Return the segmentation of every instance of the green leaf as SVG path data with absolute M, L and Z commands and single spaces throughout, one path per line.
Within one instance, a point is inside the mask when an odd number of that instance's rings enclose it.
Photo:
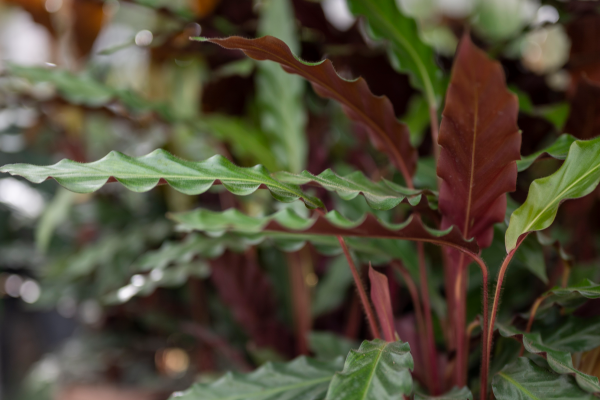
M 459 388 L 454 387 L 451 391 L 439 396 L 430 396 L 417 393 L 415 395 L 414 400 L 473 400 L 473 396 L 471 392 L 467 387 Z
M 355 198 L 358 194 L 363 194 L 372 208 L 380 210 L 391 209 L 406 199 L 412 205 L 418 205 L 424 195 L 434 197 L 434 192 L 409 190 L 386 180 L 375 183 L 367 179 L 362 173 L 357 171 L 344 178 L 327 169 L 317 177 L 305 171 L 301 174 L 277 173 L 271 175 L 262 165 L 249 168 L 238 167 L 222 156 L 214 156 L 207 160 L 198 162 L 186 161 L 174 156 L 162 149 L 158 149 L 148 155 L 135 158 L 113 151 L 102 159 L 95 162 L 83 164 L 68 160 L 63 160 L 52 166 L 43 167 L 24 164 L 13 164 L 2 167 L 0 171 L 22 176 L 35 183 L 39 183 L 51 177 L 69 190 L 81 193 L 89 193 L 97 190 L 112 178 L 116 179 L 129 189 L 136 192 L 143 192 L 152 189 L 163 179 L 175 189 L 185 194 L 192 195 L 203 193 L 216 183 L 221 183 L 232 193 L 238 195 L 249 195 L 261 187 L 265 187 L 270 190 L 274 198 L 283 202 L 290 202 L 301 198 L 309 208 L 319 208 L 323 206 L 319 199 L 304 194 L 298 186 L 300 184 L 316 184 L 330 191 L 334 191 L 347 200 Z
M 576 307 L 584 303 L 588 299 L 595 299 L 600 298 L 600 285 L 589 280 L 590 279 L 585 279 L 574 285 L 565 288 L 555 287 L 544 294 L 548 296 L 545 301 L 549 303 L 556 303 L 562 306 L 571 308 Z
M 327 360 L 332 360 L 347 355 L 351 350 L 359 347 L 358 343 L 341 336 L 339 336 L 330 332 L 311 331 L 308 336 L 308 342 L 310 350 L 313 352 L 318 359 Z
M 77 196 L 73 193 L 63 189 L 59 189 L 56 193 L 52 201 L 44 211 L 36 228 L 35 236 L 37 248 L 42 252 L 46 252 L 52 238 L 52 234 L 57 227 L 67 219 L 69 212 L 74 201 Z
M 398 239 L 429 242 L 440 245 L 446 245 L 472 253 L 477 253 L 479 249 L 475 241 L 466 241 L 455 228 L 451 227 L 443 231 L 433 229 L 425 226 L 417 215 L 411 215 L 407 221 L 398 224 L 379 221 L 371 213 L 356 221 L 349 220 L 336 211 L 332 211 L 325 215 L 318 214 L 310 218 L 304 218 L 288 207 L 272 215 L 263 217 L 250 217 L 235 209 L 230 209 L 224 212 L 214 212 L 202 209 L 195 210 L 188 212 L 170 214 L 170 218 L 179 223 L 179 229 L 188 231 L 197 230 L 207 232 L 213 235 L 220 235 L 226 231 L 233 231 L 245 233 L 258 233 L 264 231 L 286 232 L 292 234 L 338 236 L 337 235 L 375 238 Z
M 516 247 L 519 237 L 523 234 L 533 231 L 542 230 L 550 226 L 555 217 L 561 201 L 582 197 L 592 192 L 600 181 L 600 138 L 588 141 L 575 141 L 571 146 L 567 157 L 563 165 L 553 174 L 547 177 L 535 180 L 531 185 L 527 199 L 524 204 L 511 215 L 510 221 L 505 240 L 507 253 L 511 251 Z
M 569 316 L 567 320 L 561 323 L 558 327 L 551 330 L 547 336 L 544 336 L 544 341 L 549 345 L 559 350 L 569 352 L 581 352 L 588 351 L 600 346 L 600 317 L 586 318 L 580 318 L 573 316 Z
M 570 353 L 561 351 L 554 348 L 543 343 L 540 333 L 524 333 L 512 327 L 503 326 L 498 324 L 500 334 L 505 337 L 513 337 L 522 340 L 524 347 L 529 353 L 541 355 L 546 358 L 549 366 L 556 372 L 560 374 L 573 374 L 577 382 L 581 388 L 589 392 L 600 392 L 600 384 L 598 378 L 583 373 L 577 370 L 573 365 L 572 358 Z
M 279 159 L 281 164 L 293 172 L 300 172 L 305 168 L 308 154 L 308 142 L 305 135 L 306 113 L 303 106 L 304 82 L 300 76 L 287 74 L 278 64 L 271 62 L 265 62 L 257 64 L 258 70 L 256 78 L 257 100 L 260 110 L 261 127 L 272 139 L 273 151 Z M 268 1 L 260 3 L 260 16 L 258 30 L 260 36 L 270 35 L 278 38 L 285 42 L 293 53 L 299 54 L 300 46 L 296 33 L 296 24 L 290 22 L 295 20 L 293 9 L 289 0 L 280 0 L 276 1 Z
M 248 374 L 228 373 L 222 378 L 211 384 L 197 383 L 185 392 L 174 393 L 170 399 L 185 400 L 309 400 L 322 399 L 326 392 L 330 381 L 334 374 L 341 366 L 341 358 L 332 362 L 315 361 L 304 357 L 300 357 L 288 363 L 267 363 L 255 371 Z
M 414 95 L 410 100 L 408 106 L 408 110 L 401 120 L 407 125 L 410 133 L 410 141 L 412 146 L 419 147 L 424 139 L 425 134 L 425 130 L 430 124 L 430 118 L 427 101 L 422 96 L 418 95 Z
M 416 22 L 400 12 L 394 0 L 349 0 L 348 4 L 351 11 L 356 15 L 364 15 L 368 23 L 369 32 L 376 39 L 384 39 L 389 41 L 391 49 L 390 56 L 392 63 L 398 70 L 409 74 L 412 85 L 424 92 L 430 107 L 437 107 L 437 103 L 443 93 L 443 86 L 441 82 L 442 73 L 435 63 L 433 50 L 420 39 Z
M 384 399 L 395 400 L 402 400 L 404 395 L 412 394 L 412 379 L 410 371 L 414 368 L 413 358 L 410 353 L 410 345 L 399 341 L 389 343 L 379 339 L 371 341 L 364 341 L 358 350 L 350 350 L 342 371 L 335 374 L 328 390 L 326 400 L 380 400 Z
M 518 260 L 520 265 L 531 272 L 545 283 L 548 283 L 548 279 L 546 271 L 546 265 L 542 246 L 535 237 L 527 237 L 522 243 L 515 254 L 515 260 Z
M 333 310 L 340 306 L 347 297 L 350 287 L 352 287 L 353 279 L 352 275 L 348 267 L 348 263 L 344 256 L 340 256 L 330 263 L 326 272 L 317 285 L 312 303 L 312 311 L 313 317 L 317 317 Z
M 492 389 L 497 400 L 591 400 L 595 398 L 592 394 L 586 393 L 577 386 L 572 376 L 555 374 L 537 365 L 531 360 L 523 357 L 504 367 L 499 373 L 494 376 L 492 383 Z
M 564 134 L 558 137 L 555 142 L 549 146 L 543 149 L 526 156 L 522 156 L 520 160 L 517 161 L 517 166 L 519 173 L 529 168 L 539 157 L 545 153 L 556 159 L 563 160 L 567 157 L 569 149 L 573 142 L 577 140 L 574 136 L 568 134 Z

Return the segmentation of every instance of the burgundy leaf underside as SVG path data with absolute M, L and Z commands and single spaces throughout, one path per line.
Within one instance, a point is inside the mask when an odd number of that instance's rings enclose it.
M 300 75 L 311 83 L 314 89 L 320 96 L 333 99 L 339 102 L 348 116 L 354 121 L 365 126 L 375 148 L 387 154 L 393 164 L 403 174 L 409 186 L 413 183 L 411 178 L 415 171 L 417 154 L 415 149 L 410 145 L 408 128 L 396 119 L 390 100 L 384 96 L 375 96 L 369 89 L 365 80 L 361 78 L 354 80 L 345 80 L 337 74 L 330 60 L 325 60 L 319 63 L 304 63 L 295 56 L 284 42 L 276 38 L 269 36 L 256 39 L 248 39 L 235 36 L 223 39 L 213 38 L 204 40 L 217 44 L 225 48 L 242 50 L 248 57 L 258 60 L 269 60 L 279 63 L 286 72 Z
M 371 285 L 370 296 L 374 306 L 384 339 L 389 342 L 394 342 L 396 339 L 393 314 L 388 281 L 387 277 L 383 274 L 376 271 L 369 265 L 369 279 Z

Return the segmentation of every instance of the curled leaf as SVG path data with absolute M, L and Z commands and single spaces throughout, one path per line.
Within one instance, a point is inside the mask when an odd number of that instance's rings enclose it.
M 374 306 L 383 335 L 384 339 L 389 342 L 395 341 L 396 337 L 392 307 L 388 281 L 387 277 L 383 274 L 376 271 L 369 265 L 369 278 L 371 285 L 370 294 L 371 300 Z

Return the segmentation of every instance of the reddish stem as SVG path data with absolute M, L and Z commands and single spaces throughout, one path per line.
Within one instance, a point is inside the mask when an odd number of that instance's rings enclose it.
M 404 280 L 412 300 L 415 311 L 415 314 L 417 322 L 417 326 L 419 334 L 425 336 L 426 332 L 421 303 L 416 285 L 413 280 L 408 271 L 400 262 L 394 260 L 391 264 L 397 269 L 402 276 Z M 429 358 L 429 349 L 427 345 L 423 345 L 422 341 L 418 341 L 421 345 L 421 350 L 423 354 L 423 359 L 428 360 Z M 434 386 L 431 374 L 426 374 L 425 378 L 427 381 L 428 390 L 433 391 Z
M 362 304 L 366 314 L 370 329 L 374 338 L 381 338 L 381 336 L 375 316 L 372 308 L 367 296 L 366 292 L 359 274 L 353 261 L 346 244 L 342 236 L 336 236 L 342 248 L 345 255 L 355 282 L 359 295 Z
M 467 336 L 465 331 L 466 325 L 466 268 L 469 264 L 465 265 L 465 254 L 461 252 L 458 263 L 458 272 L 455 278 L 455 284 L 453 288 L 454 303 L 454 338 L 456 342 L 456 359 L 454 371 L 454 384 L 459 387 L 465 386 L 466 382 L 468 354 L 468 350 L 465 345 Z
M 482 332 L 482 355 L 480 379 L 481 384 L 480 395 L 480 400 L 485 400 L 487 397 L 487 386 L 489 370 L 488 334 L 486 329 L 488 322 L 489 309 L 488 300 L 488 269 L 483 260 L 479 256 L 470 254 L 472 258 L 480 267 L 482 274 L 483 287 L 482 294 L 483 311 Z
M 440 393 L 439 382 L 439 372 L 437 362 L 437 352 L 434 339 L 430 300 L 428 286 L 427 273 L 424 249 L 424 244 L 418 241 L 417 246 L 419 262 L 420 281 L 421 295 L 423 303 L 423 311 L 425 322 L 425 338 L 427 345 L 428 367 L 430 371 L 431 379 L 433 381 L 432 392 L 433 395 L 437 395 Z
M 438 143 L 438 135 L 439 129 L 437 113 L 437 107 L 429 107 L 430 124 L 431 128 L 432 146 L 433 153 L 436 164 L 439 157 L 439 153 L 440 151 Z
M 530 311 L 530 314 L 526 328 L 525 333 L 529 333 L 530 332 L 538 309 L 541 304 L 546 297 L 547 296 L 539 296 L 533 304 Z M 520 357 L 523 355 L 524 351 L 524 347 L 522 344 L 519 356 Z

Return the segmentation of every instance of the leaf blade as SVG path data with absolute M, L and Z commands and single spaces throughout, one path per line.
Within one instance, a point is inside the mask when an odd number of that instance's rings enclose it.
M 562 201 L 582 197 L 593 191 L 600 181 L 600 138 L 587 141 L 575 141 L 571 146 L 564 164 L 552 175 L 536 180 L 531 184 L 527 199 L 511 216 L 505 239 L 507 252 L 515 248 L 520 236 L 529 232 L 541 230 L 550 226 L 554 220 L 559 206 Z
M 389 342 L 395 341 L 396 337 L 391 299 L 387 277 L 383 274 L 376 271 L 369 265 L 369 279 L 371 284 L 370 291 L 370 296 L 376 312 L 380 326 L 382 330 L 384 339 Z

